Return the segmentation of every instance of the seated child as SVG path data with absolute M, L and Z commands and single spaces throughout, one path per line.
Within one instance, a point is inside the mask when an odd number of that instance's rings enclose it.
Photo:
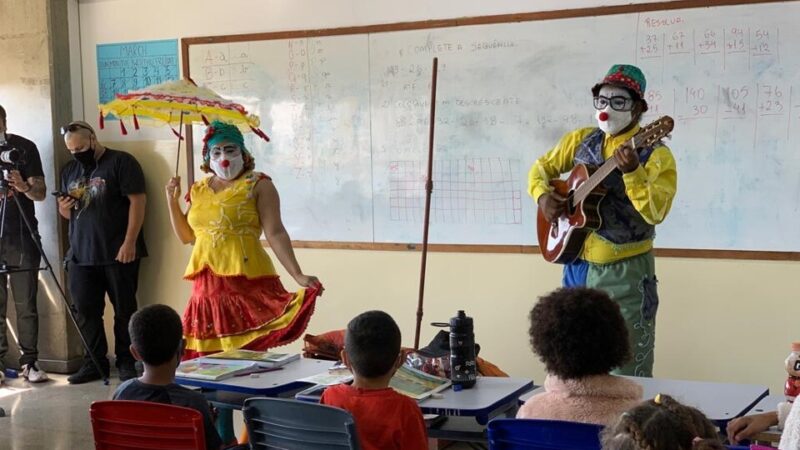
M 180 316 L 169 306 L 157 304 L 147 306 L 136 312 L 131 318 L 129 324 L 129 331 L 132 343 L 130 349 L 133 356 L 144 363 L 144 372 L 141 377 L 128 380 L 119 386 L 113 396 L 113 400 L 132 400 L 156 402 L 192 408 L 201 412 L 203 416 L 207 449 L 219 450 L 223 445 L 215 427 L 209 403 L 202 394 L 175 384 L 175 372 L 183 352 L 182 325 Z
M 740 417 L 729 422 L 727 428 L 727 436 L 732 445 L 736 445 L 741 441 L 750 439 L 759 433 L 765 431 L 772 426 L 776 426 L 782 431 L 779 449 L 800 449 L 800 407 L 796 406 L 800 400 L 796 400 L 792 402 L 782 402 L 777 405 L 776 411 Z
M 606 425 L 613 422 L 621 413 L 640 402 L 642 397 L 642 388 L 636 383 L 627 379 L 609 374 L 611 370 L 624 364 L 630 357 L 631 352 L 626 325 L 618 306 L 602 291 L 585 288 L 561 288 L 541 298 L 530 312 L 530 341 L 534 351 L 545 365 L 547 375 L 544 384 L 545 392 L 532 396 L 520 409 L 516 418 L 561 420 Z
M 603 450 L 724 450 L 725 448 L 719 439 L 716 427 L 697 409 L 683 405 L 667 395 L 660 394 L 654 399 L 643 403 L 622 414 L 616 422 L 605 429 L 601 437 Z
M 355 376 L 352 385 L 339 385 L 326 388 L 320 403 L 345 409 L 353 415 L 361 446 L 365 450 L 418 450 L 427 449 L 427 435 L 422 413 L 416 401 L 393 390 L 389 385 L 391 378 L 402 363 L 401 342 L 401 333 L 395 321 L 383 311 L 369 311 L 359 315 L 348 323 L 345 338 L 345 347 L 341 354 L 342 360 Z

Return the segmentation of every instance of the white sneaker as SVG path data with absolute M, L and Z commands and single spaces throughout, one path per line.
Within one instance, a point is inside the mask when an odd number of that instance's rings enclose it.
M 38 367 L 38 365 L 35 361 L 34 363 L 23 365 L 22 377 L 33 383 L 37 383 L 46 381 L 49 379 L 47 373 L 42 370 Z

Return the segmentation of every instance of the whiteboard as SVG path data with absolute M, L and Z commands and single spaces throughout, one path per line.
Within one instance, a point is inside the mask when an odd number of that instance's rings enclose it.
M 527 173 L 532 163 L 571 129 L 595 125 L 590 89 L 614 62 L 639 65 L 648 78 L 646 122 L 667 113 L 677 120 L 670 146 L 678 164 L 679 191 L 667 220 L 657 228 L 657 248 L 800 251 L 800 150 L 800 26 L 800 4 L 790 3 L 717 7 L 565 19 L 330 36 L 190 45 L 188 71 L 195 81 L 239 101 L 260 117 L 273 142 L 264 143 L 248 135 L 247 142 L 256 157 L 258 169 L 271 174 L 280 192 L 284 222 L 294 240 L 390 243 L 421 242 L 432 57 L 439 57 L 433 200 L 430 231 L 432 243 L 535 245 L 535 205 L 527 194 Z M 195 142 L 195 157 L 199 158 L 201 142 Z

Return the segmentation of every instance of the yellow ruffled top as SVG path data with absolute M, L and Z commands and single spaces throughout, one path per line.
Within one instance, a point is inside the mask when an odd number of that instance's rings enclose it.
M 192 186 L 190 192 L 191 207 L 187 216 L 188 222 L 194 232 L 196 240 L 184 277 L 190 279 L 207 267 L 217 276 L 244 276 L 250 279 L 276 275 L 273 263 L 261 244 L 262 227 L 253 191 L 256 183 L 265 176 L 251 171 L 236 179 L 232 185 L 218 192 L 214 192 L 209 185 L 211 177 L 195 182 Z

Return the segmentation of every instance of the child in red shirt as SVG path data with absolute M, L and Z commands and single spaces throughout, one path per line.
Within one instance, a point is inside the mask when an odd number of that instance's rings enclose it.
M 353 415 L 363 450 L 424 450 L 428 448 L 426 430 L 421 411 L 415 400 L 394 391 L 389 385 L 391 378 L 402 363 L 400 348 L 401 334 L 399 328 L 391 316 L 381 311 L 368 311 L 354 318 L 348 325 L 345 337 L 345 348 L 341 353 L 342 359 L 355 376 L 352 385 L 341 385 L 329 387 L 322 395 L 320 403 L 345 409 Z

